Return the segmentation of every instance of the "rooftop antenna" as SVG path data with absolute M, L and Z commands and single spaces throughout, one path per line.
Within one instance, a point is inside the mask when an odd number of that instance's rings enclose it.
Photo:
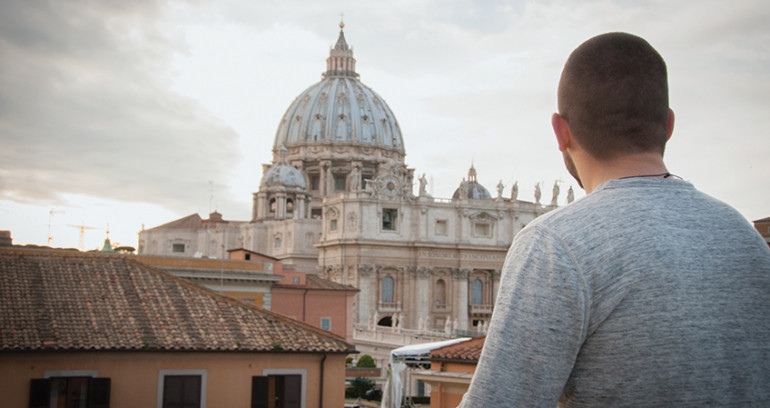
M 63 214 L 66 212 L 64 211 L 56 211 L 53 207 L 49 212 L 48 228 L 47 245 L 50 247 L 53 241 L 53 237 L 51 233 L 51 229 L 52 219 L 53 215 L 58 214 Z
M 209 214 L 213 213 L 212 212 L 213 200 L 213 181 L 209 180 L 209 191 L 210 195 L 209 204 Z

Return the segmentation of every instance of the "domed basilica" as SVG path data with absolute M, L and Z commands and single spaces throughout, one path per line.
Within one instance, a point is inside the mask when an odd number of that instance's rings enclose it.
M 383 326 L 414 336 L 482 331 L 491 316 L 506 252 L 516 233 L 536 217 L 556 207 L 557 185 L 550 205 L 528 202 L 517 199 L 518 187 L 515 183 L 504 198 L 503 183 L 498 184 L 495 196 L 479 183 L 473 165 L 450 199 L 435 198 L 427 194 L 425 174 L 416 179 L 414 169 L 406 167 L 404 140 L 396 117 L 383 98 L 360 81 L 352 49 L 347 44 L 341 24 L 339 36 L 328 57 L 321 81 L 305 89 L 290 105 L 279 123 L 272 148 L 273 162 L 264 166 L 259 190 L 254 193 L 251 221 L 226 221 L 216 212 L 205 221 L 195 214 L 140 233 L 139 254 L 221 257 L 224 249 L 243 248 L 280 259 L 284 265 L 359 289 L 353 312 L 356 345 L 364 351 L 383 342 L 375 333 Z

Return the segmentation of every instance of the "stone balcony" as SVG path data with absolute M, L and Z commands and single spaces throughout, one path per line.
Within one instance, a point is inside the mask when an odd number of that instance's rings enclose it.
M 390 303 L 384 302 L 379 302 L 378 305 L 378 311 L 381 312 L 399 312 L 402 310 L 400 302 L 394 302 Z
M 445 303 L 433 303 L 431 307 L 434 312 L 447 312 L 451 310 L 451 307 Z
M 470 304 L 469 307 L 469 315 L 474 316 L 491 316 L 493 308 L 493 304 Z

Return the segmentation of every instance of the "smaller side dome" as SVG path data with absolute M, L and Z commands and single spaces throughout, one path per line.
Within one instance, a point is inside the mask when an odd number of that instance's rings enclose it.
M 261 187 L 281 187 L 306 189 L 305 179 L 299 170 L 288 164 L 279 163 L 269 168 L 263 177 L 261 183 Z
M 468 181 L 464 178 L 453 194 L 452 198 L 453 200 L 462 199 L 469 199 L 478 200 L 491 199 L 492 197 L 488 190 L 476 180 L 476 172 L 475 168 L 472 164 L 468 174 Z
M 265 173 L 260 184 L 261 188 L 280 187 L 306 190 L 306 184 L 304 176 L 299 170 L 287 163 L 287 150 L 285 146 L 281 146 L 279 150 L 279 162 L 270 167 Z

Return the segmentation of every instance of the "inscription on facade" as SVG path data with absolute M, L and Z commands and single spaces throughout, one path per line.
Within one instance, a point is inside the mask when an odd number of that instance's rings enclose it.
M 460 259 L 467 260 L 492 261 L 493 262 L 504 262 L 505 259 L 505 255 L 499 254 L 489 254 L 467 253 L 463 253 Z
M 505 258 L 504 254 L 473 253 L 466 252 L 459 253 L 452 251 L 426 250 L 419 250 L 419 257 L 426 258 L 455 259 L 457 259 L 459 254 L 459 259 L 464 260 L 499 262 L 504 262 Z

